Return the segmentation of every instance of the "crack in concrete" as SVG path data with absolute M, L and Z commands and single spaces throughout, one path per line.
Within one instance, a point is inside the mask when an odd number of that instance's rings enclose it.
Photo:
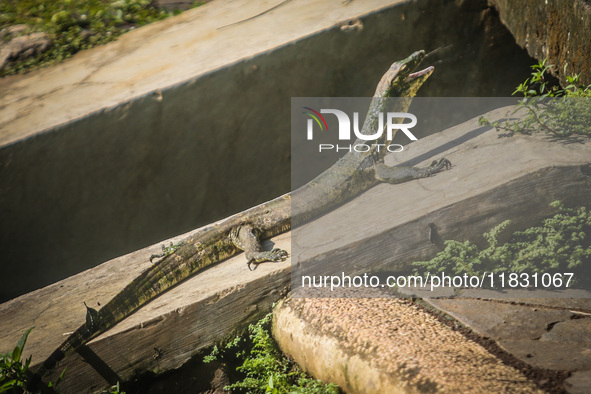
M 226 28 L 246 22 L 254 19 L 270 12 L 291 1 L 292 0 L 285 0 L 280 3 L 260 13 L 245 19 L 217 28 L 216 30 L 222 30 Z
M 555 321 L 547 324 L 545 328 L 546 332 L 548 332 L 552 330 L 556 324 L 563 322 L 564 321 Z

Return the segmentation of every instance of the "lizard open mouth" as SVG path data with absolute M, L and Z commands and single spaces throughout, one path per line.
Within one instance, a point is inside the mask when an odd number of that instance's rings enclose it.
M 434 69 L 433 65 L 428 67 L 422 70 L 409 74 L 408 78 L 407 76 L 407 81 L 411 81 L 412 80 L 420 77 L 426 75 L 430 74 Z

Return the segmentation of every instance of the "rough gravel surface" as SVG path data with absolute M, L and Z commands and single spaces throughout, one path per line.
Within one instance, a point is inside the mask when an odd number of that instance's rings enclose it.
M 304 346 L 298 351 L 321 354 L 323 343 L 338 343 L 339 351 L 351 358 L 359 357 L 367 361 L 369 368 L 377 371 L 395 384 L 399 392 L 543 392 L 519 371 L 505 364 L 480 345 L 454 330 L 418 305 L 403 299 L 363 298 L 333 298 L 301 299 L 291 298 L 276 309 L 275 334 L 281 347 L 306 369 L 311 369 L 304 363 L 315 357 L 300 356 L 289 347 L 289 342 Z M 348 381 L 336 382 L 348 392 L 369 392 L 369 388 L 350 383 L 360 379 L 353 374 L 372 375 L 361 367 L 358 372 L 349 368 L 346 375 Z M 320 368 L 342 368 L 339 362 L 329 362 Z M 328 345 L 325 352 L 335 352 L 334 346 Z M 298 336 L 307 337 L 301 341 L 296 340 Z M 335 375 L 326 370 L 328 377 Z M 310 371 L 317 375 L 323 371 Z M 305 349 L 307 343 L 312 349 Z M 300 320 L 298 325 L 293 320 Z M 370 382 L 369 387 L 376 383 Z

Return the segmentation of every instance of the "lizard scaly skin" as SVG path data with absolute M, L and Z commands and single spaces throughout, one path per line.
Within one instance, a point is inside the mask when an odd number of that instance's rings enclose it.
M 288 252 L 278 249 L 263 251 L 260 241 L 290 230 L 292 225 L 304 222 L 320 215 L 350 199 L 380 182 L 398 183 L 429 176 L 450 167 L 449 161 L 442 159 L 425 168 L 407 167 L 388 167 L 382 164 L 386 149 L 377 150 L 375 146 L 368 152 L 350 152 L 331 167 L 313 180 L 295 191 L 232 216 L 202 229 L 187 239 L 172 253 L 164 255 L 161 261 L 144 271 L 98 311 L 88 308 L 87 321 L 66 339 L 45 361 L 35 374 L 37 381 L 69 353 L 109 329 L 173 286 L 206 267 L 228 258 L 244 250 L 249 264 L 267 261 L 284 261 Z M 382 78 L 378 85 L 361 133 L 372 135 L 378 124 L 378 113 L 383 111 L 387 97 L 402 97 L 395 112 L 405 112 L 417 90 L 433 71 L 433 66 L 416 73 L 412 73 L 426 55 L 420 50 L 401 62 L 394 63 Z M 307 202 L 292 207 L 291 200 L 292 195 L 298 195 L 297 201 Z M 376 143 L 386 143 L 385 139 Z

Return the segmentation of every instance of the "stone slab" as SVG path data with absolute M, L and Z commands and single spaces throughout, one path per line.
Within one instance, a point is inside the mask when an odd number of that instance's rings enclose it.
M 548 300 L 530 300 L 526 303 L 520 304 L 521 299 L 516 299 L 512 302 L 486 299 L 427 299 L 426 301 L 438 309 L 452 316 L 481 335 L 495 340 L 502 348 L 522 361 L 535 367 L 560 371 L 567 371 L 573 376 L 566 380 L 566 387 L 570 393 L 585 392 L 591 367 L 591 299 L 572 300 L 562 299 L 562 307 L 548 306 Z M 587 306 L 587 312 L 579 312 L 570 309 L 583 301 Z

